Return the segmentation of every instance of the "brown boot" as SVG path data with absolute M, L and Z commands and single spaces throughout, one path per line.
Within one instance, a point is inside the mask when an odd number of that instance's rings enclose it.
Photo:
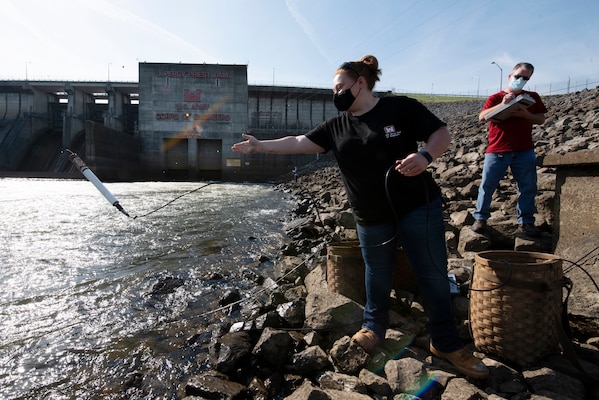
M 362 347 L 366 352 L 371 353 L 374 349 L 381 341 L 379 337 L 371 330 L 366 328 L 362 328 L 357 333 L 353 335 L 352 340 Z
M 540 230 L 533 225 L 535 224 L 529 223 L 523 223 L 525 224 L 520 224 L 517 231 L 531 237 L 539 237 L 541 234 Z
M 487 221 L 485 220 L 475 220 L 475 221 L 471 228 L 474 232 L 481 234 L 486 232 L 487 230 Z
M 477 379 L 486 379 L 489 375 L 489 371 L 483 362 L 467 350 L 463 348 L 453 352 L 445 353 L 438 350 L 430 343 L 430 352 L 435 356 L 449 361 L 455 368 L 459 372 L 467 376 Z

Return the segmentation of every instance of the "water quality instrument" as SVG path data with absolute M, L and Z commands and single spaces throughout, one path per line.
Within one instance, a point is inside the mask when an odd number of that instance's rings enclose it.
M 104 185 L 100 180 L 89 168 L 81 159 L 76 153 L 68 149 L 66 149 L 70 154 L 69 159 L 77 168 L 100 192 L 108 201 L 111 204 L 115 207 L 121 212 L 128 217 L 131 217 L 124 209 L 119 202 Z

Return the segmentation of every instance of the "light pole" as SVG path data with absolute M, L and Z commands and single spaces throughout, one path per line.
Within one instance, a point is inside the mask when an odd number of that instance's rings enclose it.
M 29 61 L 26 61 L 25 66 L 25 77 L 26 79 L 24 80 L 28 81 L 28 64 L 33 63 Z
M 490 63 L 493 64 L 494 64 L 499 68 L 500 72 L 500 84 L 499 91 L 503 90 L 502 89 L 502 69 L 497 63 L 493 61 L 493 62 Z
M 110 82 L 110 65 L 113 63 L 108 63 L 107 68 L 108 72 L 107 81 Z

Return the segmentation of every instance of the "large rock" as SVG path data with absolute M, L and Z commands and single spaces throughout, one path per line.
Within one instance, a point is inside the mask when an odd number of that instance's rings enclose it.
M 569 320 L 572 325 L 572 329 L 581 337 L 586 339 L 595 337 L 599 331 L 599 291 L 598 282 L 599 260 L 597 257 L 597 246 L 599 243 L 599 233 L 584 240 L 574 244 L 566 248 L 559 254 L 563 260 L 564 275 L 572 281 L 572 289 L 568 303 Z
M 232 332 L 224 335 L 210 346 L 210 351 L 212 359 L 212 363 L 219 372 L 226 373 L 232 372 L 240 365 L 248 361 L 252 348 L 252 342 L 250 334 L 247 332 Z
M 336 293 L 322 291 L 319 293 L 308 293 L 306 300 L 306 315 L 304 327 L 316 330 L 332 330 L 346 334 L 353 334 L 359 329 L 362 323 L 363 313 L 363 308 L 357 303 L 346 297 Z
M 292 350 L 294 345 L 294 341 L 288 332 L 270 328 L 266 328 L 263 332 L 253 349 L 252 354 L 260 359 L 268 365 L 275 368 L 280 368 L 288 361 L 288 357 L 292 354 Z
M 201 375 L 190 378 L 186 384 L 185 393 L 188 396 L 200 396 L 201 398 L 220 399 L 241 399 L 246 391 L 246 387 L 239 383 L 229 380 L 228 376 L 214 372 L 208 372 Z

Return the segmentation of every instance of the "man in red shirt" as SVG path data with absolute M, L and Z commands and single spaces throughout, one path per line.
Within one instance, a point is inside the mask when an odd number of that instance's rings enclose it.
M 536 158 L 532 136 L 532 129 L 535 124 L 540 125 L 544 123 L 547 110 L 538 93 L 523 90 L 534 72 L 534 68 L 531 64 L 522 62 L 515 65 L 508 77 L 508 84 L 506 89 L 492 95 L 487 99 L 479 115 L 479 121 L 486 121 L 485 116 L 501 107 L 523 93 L 535 99 L 535 103 L 528 106 L 520 106 L 511 111 L 508 118 L 501 121 L 490 120 L 488 134 L 488 145 L 486 151 L 482 175 L 482 180 L 479 190 L 474 216 L 476 220 L 472 227 L 475 232 L 480 233 L 486 232 L 488 220 L 490 216 L 490 206 L 493 194 L 509 166 L 516 183 L 518 191 L 517 212 L 518 232 L 534 237 L 539 236 L 541 232 L 534 226 L 535 200 L 537 188 Z

